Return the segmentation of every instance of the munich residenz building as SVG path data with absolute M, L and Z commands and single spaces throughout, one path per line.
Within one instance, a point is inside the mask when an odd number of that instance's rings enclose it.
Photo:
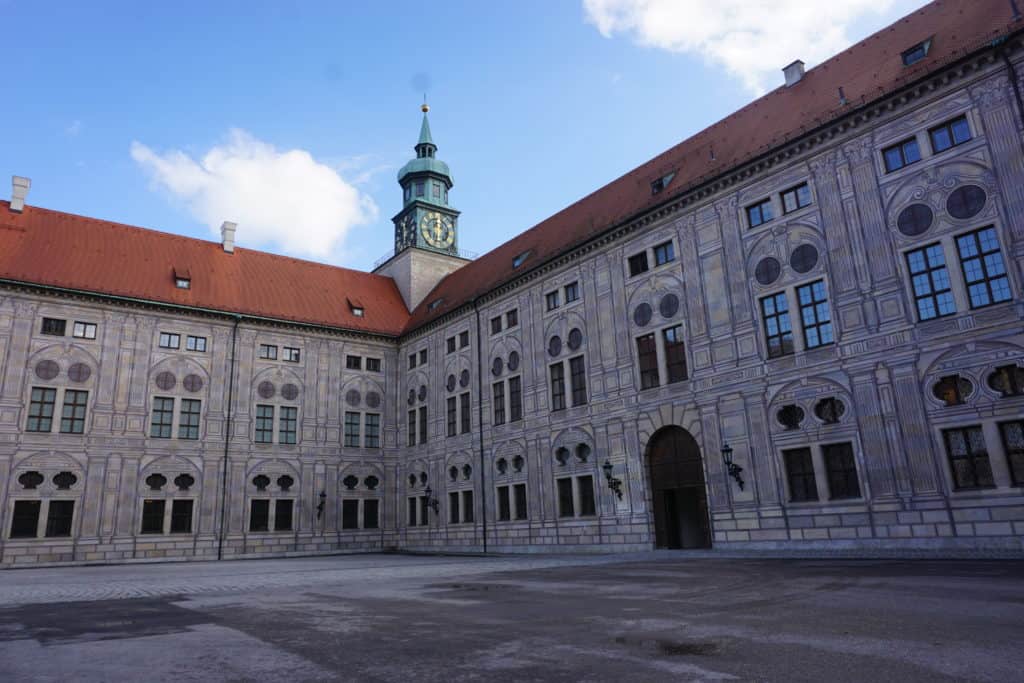
M 220 242 L 194 239 L 31 206 L 28 179 L 15 177 L 12 200 L 0 202 L 0 563 L 6 565 L 207 559 L 399 549 L 506 552 L 631 551 L 665 547 L 821 553 L 1024 554 L 1024 127 L 1020 78 L 1024 21 L 1007 0 L 940 0 L 806 72 L 798 60 L 784 69 L 785 84 L 475 260 L 459 256 L 460 214 L 448 200 L 453 183 L 424 114 L 415 156 L 400 170 L 394 250 L 371 274 L 235 247 L 236 225 L 225 221 Z

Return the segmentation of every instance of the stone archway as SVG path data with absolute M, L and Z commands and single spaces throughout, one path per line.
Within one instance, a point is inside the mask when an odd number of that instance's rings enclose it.
M 700 448 L 691 434 L 681 427 L 669 426 L 661 429 L 652 436 L 648 446 L 648 469 L 655 527 L 656 548 L 707 548 L 711 546 L 711 535 L 705 481 Z

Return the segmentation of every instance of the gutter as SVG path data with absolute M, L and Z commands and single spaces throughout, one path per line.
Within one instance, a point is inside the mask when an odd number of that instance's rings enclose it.
M 227 407 L 225 425 L 225 432 L 222 471 L 221 494 L 220 526 L 218 538 L 217 560 L 223 560 L 223 546 L 226 528 L 226 516 L 229 456 L 229 447 L 232 434 L 232 415 L 236 354 L 237 331 L 242 317 L 236 315 L 232 331 L 229 367 L 229 382 L 227 396 Z

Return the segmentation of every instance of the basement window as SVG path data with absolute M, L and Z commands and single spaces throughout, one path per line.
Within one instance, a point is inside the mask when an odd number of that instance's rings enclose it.
M 657 195 L 669 185 L 674 177 L 675 172 L 671 172 L 657 179 L 651 183 L 652 195 Z
M 910 66 L 920 61 L 926 57 L 929 51 L 932 40 L 933 39 L 929 38 L 903 52 L 901 56 L 904 66 Z

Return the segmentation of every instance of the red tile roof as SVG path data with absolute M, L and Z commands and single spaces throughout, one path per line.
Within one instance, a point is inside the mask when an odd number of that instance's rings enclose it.
M 445 278 L 410 316 L 393 281 L 386 277 L 239 248 L 229 255 L 215 243 L 28 206 L 21 215 L 10 211 L 8 202 L 0 202 L 0 279 L 17 281 L 291 321 L 391 335 L 412 330 L 613 227 L 821 125 L 987 45 L 993 39 L 1024 27 L 1024 21 L 1013 22 L 1007 0 L 937 0 L 807 72 L 796 86 L 777 89 L 575 203 Z M 901 52 L 932 35 L 933 41 L 927 58 L 909 67 L 902 65 Z M 661 193 L 652 196 L 650 182 L 675 170 L 675 177 Z M 174 271 L 191 273 L 191 290 L 175 288 Z M 531 254 L 520 269 L 513 269 L 513 258 L 527 251 Z M 365 306 L 365 317 L 353 316 L 348 301 Z M 840 85 L 849 104 L 840 105 L 838 90 Z M 440 298 L 444 301 L 432 310 L 428 305 Z
M 988 44 L 994 38 L 1024 27 L 1024 21 L 1014 22 L 1008 0 L 938 0 L 887 27 L 809 71 L 793 88 L 782 86 L 575 203 L 453 273 L 440 283 L 411 316 L 409 331 L 515 278 L 518 274 L 544 262 L 622 222 L 764 154 L 770 150 L 909 83 Z M 903 66 L 901 52 L 934 35 L 928 56 L 910 67 Z M 676 174 L 663 192 L 652 196 L 650 183 L 674 170 Z M 533 252 L 520 269 L 513 269 L 513 258 L 527 251 Z M 848 104 L 840 105 L 838 89 L 841 85 Z M 429 311 L 429 303 L 443 298 L 443 304 Z
M 0 202 L 0 279 L 16 281 L 201 308 L 396 336 L 404 329 L 409 316 L 399 290 L 390 278 L 237 247 L 232 255 L 223 251 L 221 244 L 29 206 L 20 214 L 9 211 L 9 202 Z M 191 289 L 178 289 L 175 284 L 175 271 L 191 275 Z M 352 314 L 348 300 L 364 302 L 366 312 L 362 318 Z

